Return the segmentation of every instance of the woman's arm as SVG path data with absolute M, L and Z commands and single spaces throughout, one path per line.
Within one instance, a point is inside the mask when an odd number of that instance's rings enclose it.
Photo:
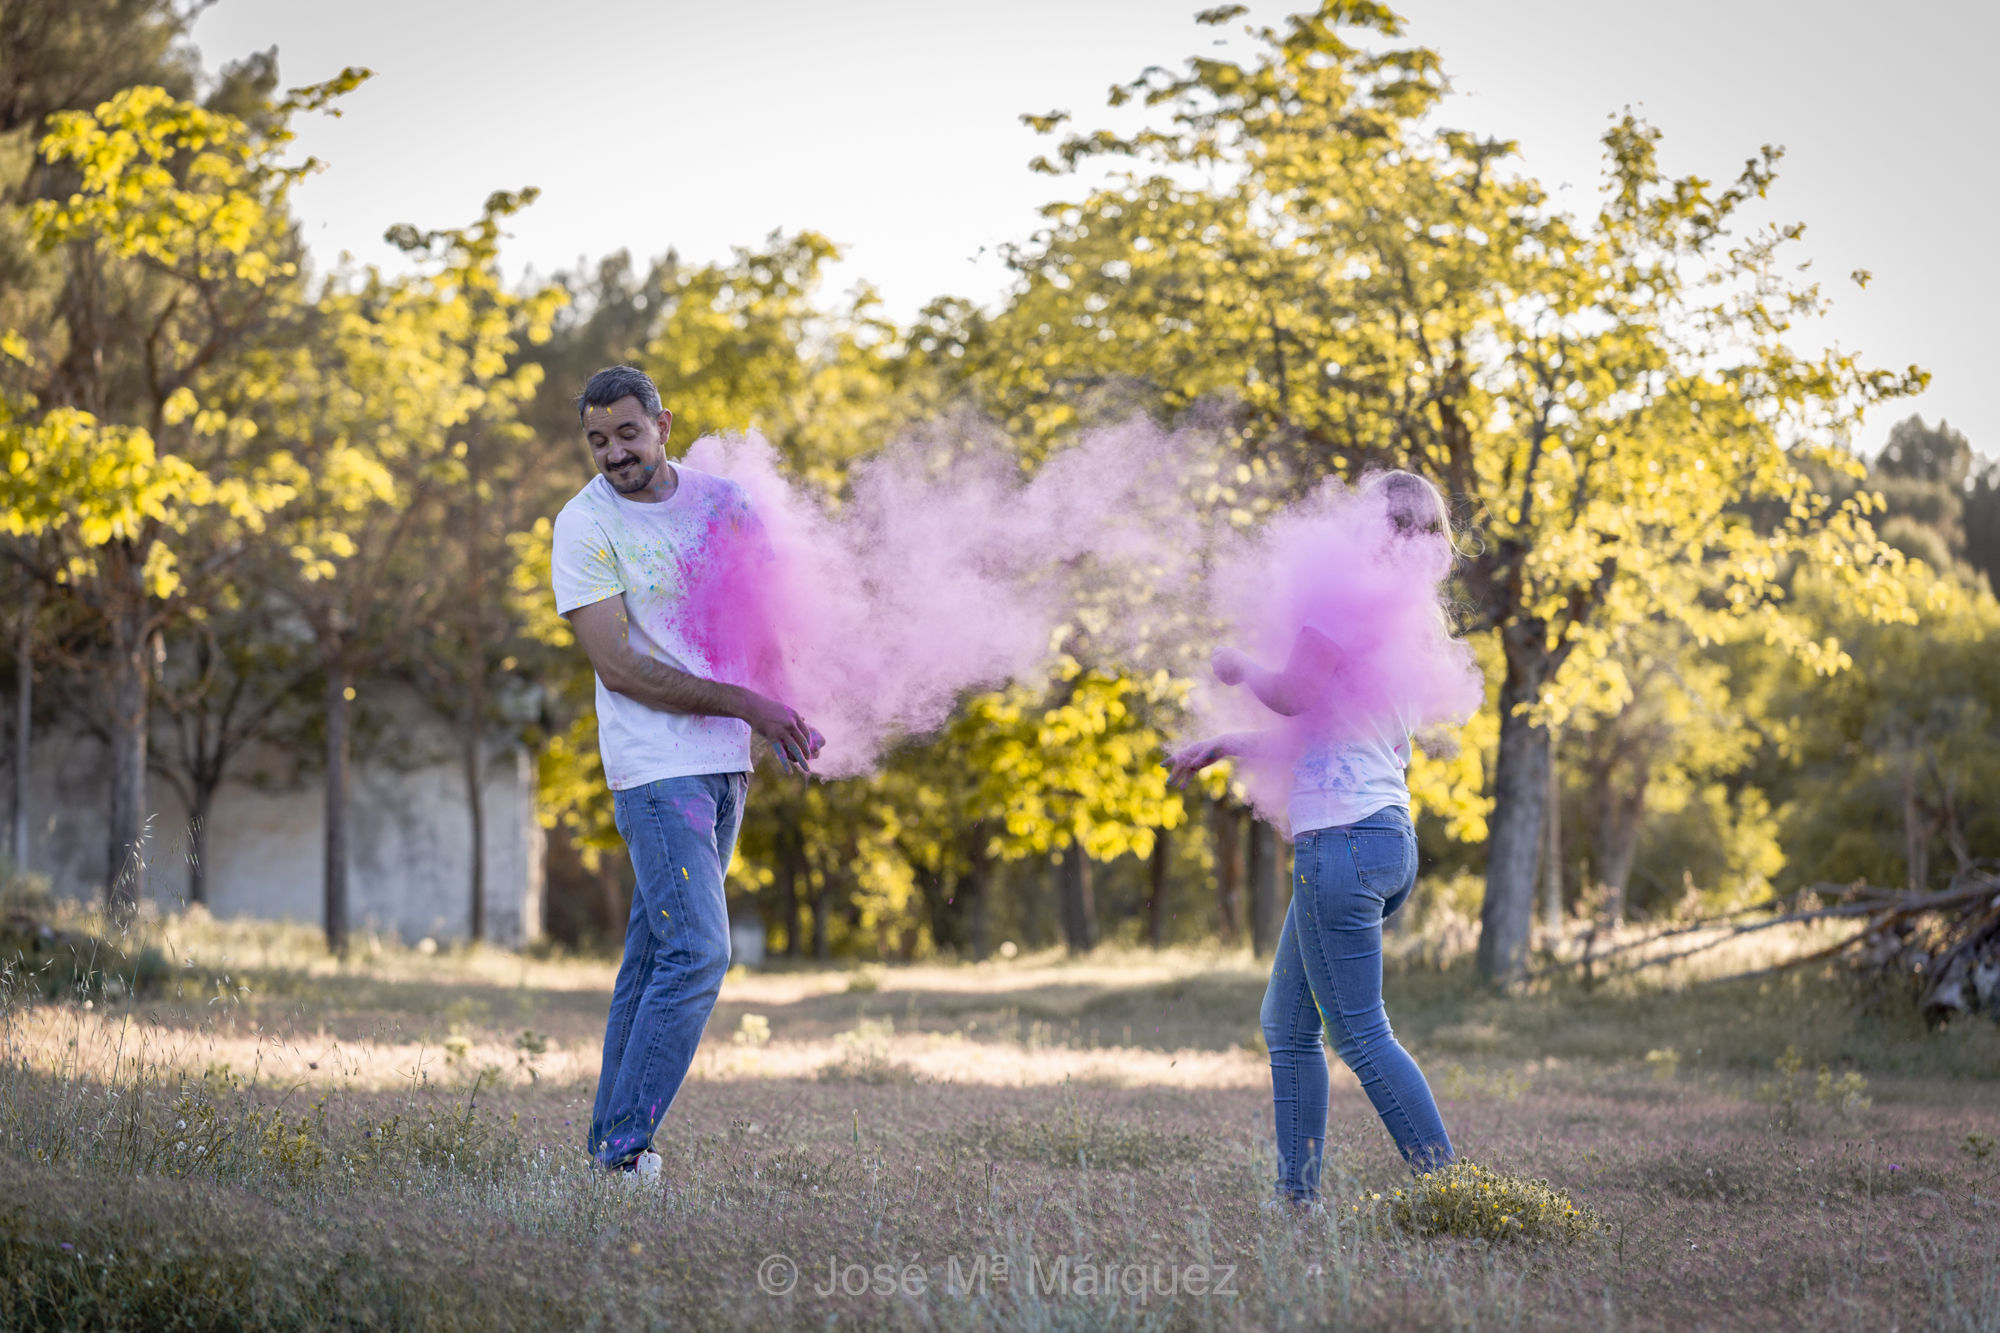
M 1282 715 L 1295 716 L 1310 711 L 1325 695 L 1327 682 L 1340 663 L 1340 648 L 1322 632 L 1308 625 L 1299 631 L 1284 669 L 1276 672 L 1264 667 L 1237 649 L 1225 647 L 1216 651 L 1210 664 L 1218 680 L 1227 685 L 1244 684 L 1265 706 Z
M 1236 757 L 1255 757 L 1269 740 L 1265 732 L 1241 732 L 1222 735 L 1193 743 L 1167 754 L 1165 765 L 1170 771 L 1168 782 L 1169 787 L 1177 790 L 1185 788 L 1201 771 L 1225 758 Z

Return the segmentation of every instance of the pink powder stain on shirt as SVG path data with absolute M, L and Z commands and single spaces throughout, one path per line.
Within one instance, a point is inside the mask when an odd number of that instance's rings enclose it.
M 1269 819 L 1282 819 L 1300 756 L 1351 740 L 1378 739 L 1464 723 L 1484 701 L 1484 682 L 1469 644 L 1452 636 L 1444 605 L 1453 552 L 1442 535 L 1398 533 L 1390 519 L 1382 490 L 1365 479 L 1354 490 L 1332 480 L 1220 551 L 1207 591 L 1212 616 L 1227 629 L 1230 642 L 1270 669 L 1285 668 L 1303 631 L 1317 631 L 1327 643 L 1300 656 L 1308 709 L 1288 717 L 1266 708 L 1246 689 L 1211 681 L 1194 691 L 1193 712 L 1205 731 L 1259 731 L 1268 738 L 1260 753 L 1237 764 L 1255 807 Z

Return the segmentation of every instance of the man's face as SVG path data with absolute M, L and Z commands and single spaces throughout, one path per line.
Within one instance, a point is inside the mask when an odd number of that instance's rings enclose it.
M 634 495 L 649 490 L 664 461 L 664 443 L 671 430 L 672 413 L 663 409 L 654 417 L 647 414 L 638 397 L 628 395 L 607 406 L 591 406 L 584 408 L 583 430 L 597 468 L 620 494 Z

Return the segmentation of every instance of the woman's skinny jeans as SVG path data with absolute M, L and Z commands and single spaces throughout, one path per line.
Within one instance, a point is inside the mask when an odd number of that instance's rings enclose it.
M 1402 904 L 1415 884 L 1418 847 L 1407 810 L 1391 805 L 1351 825 L 1307 831 L 1296 838 L 1292 895 L 1260 1017 L 1271 1062 L 1281 1195 L 1310 1200 L 1317 1191 L 1328 1111 L 1328 1067 L 1320 1036 L 1323 1026 L 1342 1061 L 1355 1073 L 1405 1160 L 1418 1172 L 1450 1162 L 1455 1156 L 1429 1087 L 1418 1066 L 1393 1036 L 1382 1000 L 1382 921 Z

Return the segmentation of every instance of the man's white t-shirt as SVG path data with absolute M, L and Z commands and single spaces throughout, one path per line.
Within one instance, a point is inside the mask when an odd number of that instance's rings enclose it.
M 1293 837 L 1308 831 L 1352 824 L 1392 804 L 1407 809 L 1409 800 L 1406 771 L 1411 751 L 1410 732 L 1400 717 L 1377 717 L 1361 736 L 1312 741 L 1295 764 L 1287 817 Z
M 622 594 L 628 617 L 630 646 L 637 652 L 695 676 L 714 680 L 716 667 L 698 641 L 694 588 L 723 534 L 735 534 L 752 520 L 742 488 L 725 479 L 674 463 L 679 478 L 676 492 L 664 502 L 627 501 L 599 474 L 560 511 L 553 528 L 552 581 L 559 614 Z M 740 719 L 665 712 L 608 689 L 599 677 L 595 690 L 601 755 L 609 788 L 621 790 L 672 777 L 750 771 L 750 727 Z

